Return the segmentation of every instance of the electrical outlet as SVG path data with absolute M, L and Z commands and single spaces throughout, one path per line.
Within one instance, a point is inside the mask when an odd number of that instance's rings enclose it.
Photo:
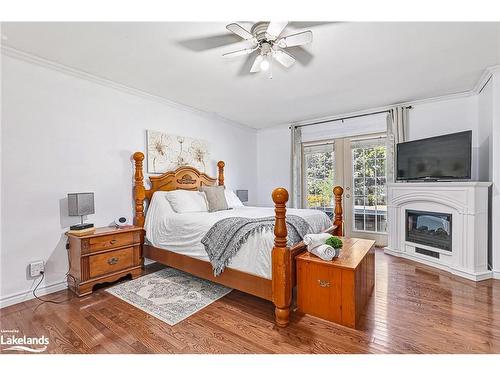
M 35 277 L 39 276 L 43 271 L 44 273 L 44 261 L 40 260 L 42 261 L 36 261 L 29 264 L 30 275 L 31 277 Z

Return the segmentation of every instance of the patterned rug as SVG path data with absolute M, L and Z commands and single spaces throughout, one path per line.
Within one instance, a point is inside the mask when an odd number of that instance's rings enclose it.
M 167 268 L 117 285 L 107 289 L 108 292 L 170 325 L 174 325 L 200 310 L 229 293 L 233 290 L 223 286 L 188 274 L 172 268 Z

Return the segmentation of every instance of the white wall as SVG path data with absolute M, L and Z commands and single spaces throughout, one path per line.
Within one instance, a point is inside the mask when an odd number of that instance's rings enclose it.
M 185 109 L 181 106 L 169 105 L 127 93 L 50 69 L 3 55 L 2 70 L 2 200 L 1 299 L 4 304 L 14 300 L 33 286 L 33 280 L 26 276 L 28 262 L 40 259 L 46 261 L 46 281 L 41 287 L 60 284 L 67 270 L 67 258 L 64 231 L 80 219 L 67 216 L 66 196 L 68 192 L 95 191 L 96 214 L 87 219 L 99 226 L 109 225 L 117 215 L 132 216 L 132 167 L 131 156 L 134 151 L 145 151 L 145 137 L 147 128 L 204 139 L 210 142 L 212 162 L 211 175 L 216 175 L 216 160 L 226 160 L 226 183 L 229 187 L 249 189 L 250 204 L 257 200 L 256 149 L 256 131 L 211 115 Z
M 413 106 L 409 113 L 409 140 L 412 140 L 468 130 L 472 130 L 472 180 L 478 180 L 478 173 L 479 169 L 478 164 L 478 100 L 476 95 L 472 96 L 464 97 L 448 100 L 444 100 L 426 103 Z
M 258 178 L 257 201 L 258 205 L 265 206 L 273 206 L 271 195 L 273 190 L 278 187 L 285 187 L 290 193 L 290 185 L 291 181 L 290 172 L 291 146 L 290 131 L 288 126 L 279 126 L 261 130 L 257 133 L 257 164 Z
M 409 140 L 434 136 L 466 130 L 473 130 L 473 158 L 472 177 L 476 179 L 478 175 L 478 145 L 477 124 L 478 120 L 477 101 L 477 96 L 469 96 L 449 100 L 445 100 L 414 105 L 410 111 L 409 120 Z M 259 130 L 257 137 L 258 159 L 258 178 L 259 184 L 257 200 L 260 205 L 267 205 L 272 204 L 270 192 L 279 185 L 288 188 L 290 184 L 290 132 L 287 125 Z M 344 128 L 343 135 L 347 134 Z
M 493 164 L 492 160 L 492 156 L 493 113 L 493 80 L 491 79 L 478 95 L 478 134 L 477 138 L 478 150 L 478 160 L 479 164 L 478 169 L 478 176 L 480 181 L 491 181 L 492 175 L 492 168 Z
M 491 171 L 491 180 L 493 184 L 491 192 L 491 205 L 492 209 L 491 216 L 492 220 L 491 225 L 493 260 L 493 266 L 494 276 L 500 280 L 500 70 L 498 67 L 493 74 L 491 82 L 492 86 L 492 124 L 491 159 L 492 163 L 490 167 Z

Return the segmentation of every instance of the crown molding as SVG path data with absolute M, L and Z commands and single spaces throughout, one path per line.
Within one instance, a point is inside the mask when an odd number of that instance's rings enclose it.
M 169 107 L 188 112 L 200 116 L 217 120 L 228 124 L 229 125 L 238 127 L 244 130 L 250 131 L 255 133 L 257 129 L 227 118 L 216 113 L 203 110 L 187 105 L 179 103 L 151 93 L 126 85 L 77 69 L 38 56 L 30 53 L 19 50 L 10 46 L 2 45 L 1 50 L 2 54 L 20 60 L 44 67 L 65 74 L 110 88 L 115 90 L 169 106 Z
M 346 117 L 362 115 L 388 110 L 397 106 L 414 106 L 456 99 L 478 95 L 490 79 L 494 73 L 500 73 L 500 65 L 495 65 L 485 68 L 481 76 L 472 89 L 466 91 L 443 95 L 434 97 L 418 99 L 404 102 L 397 102 L 390 105 L 372 108 L 351 112 L 345 113 L 302 120 L 292 122 L 291 125 L 296 126 L 306 125 L 310 123 L 326 121 L 336 121 Z M 283 123 L 269 128 L 286 126 L 290 126 L 290 123 Z
M 496 73 L 500 73 L 500 65 L 494 65 L 486 68 L 474 87 L 471 91 L 475 94 L 479 94 L 481 92 L 492 76 L 492 75 Z
M 387 111 L 397 106 L 413 106 L 457 99 L 476 95 L 476 93 L 472 90 L 449 94 L 445 95 L 402 102 L 397 102 L 393 104 L 385 106 L 377 107 L 351 112 L 328 116 L 320 117 L 292 122 L 292 125 L 297 126 L 306 125 L 310 123 L 328 121 L 336 121 L 347 117 L 371 114 L 377 112 Z M 276 126 L 288 126 L 291 124 L 287 123 L 278 125 Z

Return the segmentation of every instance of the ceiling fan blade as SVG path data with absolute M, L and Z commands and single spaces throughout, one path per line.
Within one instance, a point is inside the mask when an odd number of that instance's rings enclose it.
M 241 39 L 239 36 L 232 34 L 225 33 L 223 34 L 210 36 L 190 39 L 182 40 L 178 42 L 183 47 L 193 51 L 203 51 L 222 47 L 243 41 Z
M 263 57 L 260 53 L 255 59 L 253 64 L 250 70 L 251 73 L 259 72 L 261 70 L 260 65 L 263 60 Z
M 225 53 L 221 56 L 228 58 L 230 58 L 245 55 L 249 54 L 256 50 L 259 47 L 255 47 L 251 48 L 243 49 L 231 52 Z
M 304 45 L 312 42 L 312 33 L 309 29 L 308 31 L 301 32 L 296 34 L 289 35 L 282 38 L 278 41 L 278 45 L 282 48 Z
M 294 63 L 296 59 L 284 51 L 280 50 L 274 51 L 273 58 L 287 68 L 291 67 Z
M 266 31 L 268 35 L 276 39 L 280 36 L 279 35 L 283 32 L 288 23 L 287 21 L 279 22 L 275 22 L 271 21 L 268 26 L 267 30 Z
M 226 26 L 226 29 L 246 40 L 247 39 L 252 39 L 254 36 L 248 31 L 238 24 L 236 23 L 231 23 Z

